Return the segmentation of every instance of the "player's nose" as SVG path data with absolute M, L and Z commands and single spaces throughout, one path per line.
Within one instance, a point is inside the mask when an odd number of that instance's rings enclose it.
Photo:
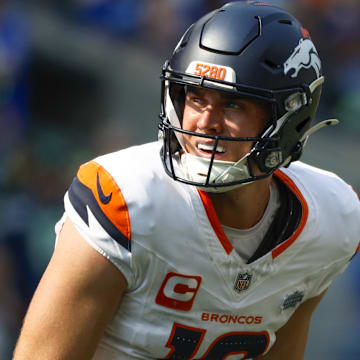
M 222 130 L 222 120 L 221 115 L 215 106 L 209 105 L 205 108 L 204 108 L 198 119 L 197 126 L 200 131 L 207 134 L 220 134 Z

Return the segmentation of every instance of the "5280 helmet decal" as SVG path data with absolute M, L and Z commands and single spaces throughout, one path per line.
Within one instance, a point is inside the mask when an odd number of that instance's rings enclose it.
M 301 69 L 305 68 L 306 69 L 312 68 L 315 70 L 317 78 L 321 77 L 320 76 L 321 66 L 321 62 L 319 56 L 313 43 L 309 38 L 304 39 L 300 39 L 299 43 L 296 47 L 291 55 L 284 64 L 284 75 L 288 74 L 291 70 L 295 71 L 290 75 L 293 79 L 297 77 Z

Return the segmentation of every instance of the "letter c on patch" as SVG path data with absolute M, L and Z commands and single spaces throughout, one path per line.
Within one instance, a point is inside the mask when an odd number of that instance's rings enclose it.
M 191 310 L 195 297 L 200 286 L 201 280 L 201 276 L 189 275 L 185 275 L 173 272 L 169 272 L 166 276 L 162 284 L 155 300 L 157 304 L 163 306 L 178 310 L 187 311 Z

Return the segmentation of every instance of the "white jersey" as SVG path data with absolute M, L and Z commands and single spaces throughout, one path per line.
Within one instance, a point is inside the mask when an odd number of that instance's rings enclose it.
M 87 242 L 115 265 L 124 275 L 129 285 L 115 316 L 108 326 L 95 355 L 95 360 L 146 359 L 251 359 L 267 352 L 276 340 L 275 332 L 286 323 L 301 303 L 322 293 L 345 268 L 358 249 L 360 229 L 360 203 L 354 191 L 335 175 L 298 162 L 276 172 L 275 176 L 293 192 L 301 204 L 302 214 L 297 228 L 290 237 L 263 256 L 245 265 L 225 235 L 208 195 L 194 187 L 177 182 L 165 174 L 159 154 L 160 148 L 158 142 L 130 148 L 98 158 L 81 166 L 76 178 L 65 196 L 65 211 Z

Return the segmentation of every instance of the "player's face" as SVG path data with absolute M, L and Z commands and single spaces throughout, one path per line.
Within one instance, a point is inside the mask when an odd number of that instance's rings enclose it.
M 183 119 L 183 129 L 194 132 L 210 135 L 216 135 L 232 137 L 258 137 L 264 129 L 268 121 L 270 115 L 265 107 L 256 102 L 246 99 L 233 96 L 224 92 L 210 89 L 198 88 L 189 88 L 186 95 Z M 228 161 L 237 161 L 249 152 L 252 146 L 252 142 L 248 141 L 219 141 L 216 154 L 214 159 Z M 211 139 L 188 135 L 184 135 L 184 141 L 185 149 L 191 154 L 201 157 L 211 158 L 214 141 Z

